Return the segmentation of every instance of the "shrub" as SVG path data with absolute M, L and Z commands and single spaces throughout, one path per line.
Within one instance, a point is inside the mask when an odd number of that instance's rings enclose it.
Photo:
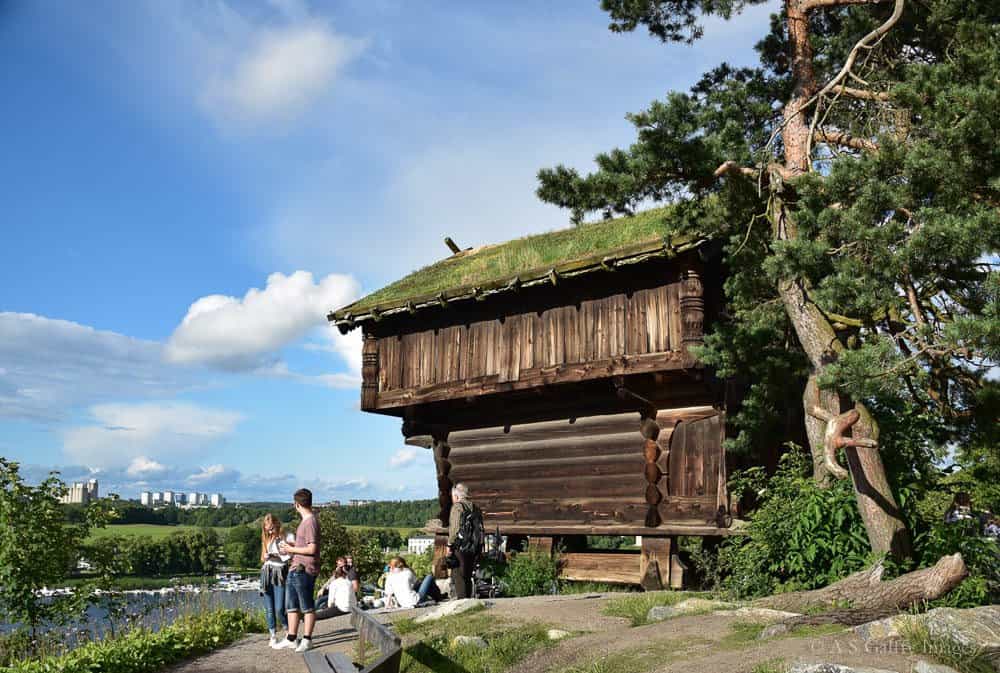
M 546 552 L 534 550 L 526 550 L 513 555 L 503 573 L 502 580 L 507 596 L 525 596 L 556 593 L 558 589 L 558 581 L 559 567 L 558 554 L 551 555 Z
M 756 492 L 760 505 L 750 520 L 748 538 L 729 538 L 720 548 L 716 567 L 709 559 L 699 558 L 700 570 L 716 580 L 728 595 L 738 598 L 754 597 L 784 591 L 819 588 L 863 568 L 871 561 L 867 536 L 856 503 L 851 480 L 839 480 L 826 488 L 820 488 L 808 474 L 811 467 L 809 457 L 797 446 L 782 457 L 776 474 L 767 479 L 762 468 L 752 468 L 735 476 L 736 492 L 751 490 Z
M 265 628 L 260 615 L 239 610 L 219 610 L 192 616 L 185 616 L 156 632 L 140 628 L 129 632 L 119 637 L 86 644 L 64 655 L 20 662 L 7 669 L 9 673 L 75 673 L 85 671 L 100 671 L 104 673 L 140 673 L 157 671 L 173 663 L 229 644 L 248 632 L 263 632 Z

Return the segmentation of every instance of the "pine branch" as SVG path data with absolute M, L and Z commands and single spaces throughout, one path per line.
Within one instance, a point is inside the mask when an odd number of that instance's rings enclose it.
M 813 139 L 817 142 L 829 144 L 834 144 L 859 150 L 873 152 L 878 152 L 879 148 L 878 144 L 872 141 L 853 136 L 845 132 L 837 131 L 829 131 L 821 128 L 816 130 L 813 135 Z
M 864 100 L 889 101 L 891 96 L 885 92 L 878 92 L 839 85 L 835 85 L 830 91 L 836 95 L 843 95 L 852 98 Z

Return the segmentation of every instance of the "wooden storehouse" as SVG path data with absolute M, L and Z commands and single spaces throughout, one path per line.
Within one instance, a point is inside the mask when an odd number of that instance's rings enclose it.
M 543 548 L 561 545 L 564 578 L 675 587 L 682 580 L 675 537 L 728 535 L 723 387 L 691 353 L 721 305 L 721 273 L 715 245 L 703 239 L 664 237 L 666 209 L 462 251 L 451 243 L 454 254 L 329 315 L 329 320 L 345 333 L 360 326 L 363 334 L 362 410 L 401 418 L 405 441 L 434 450 L 442 522 L 447 522 L 452 484 L 465 483 L 486 517 L 487 528 Z M 641 553 L 587 551 L 586 535 L 642 536 Z

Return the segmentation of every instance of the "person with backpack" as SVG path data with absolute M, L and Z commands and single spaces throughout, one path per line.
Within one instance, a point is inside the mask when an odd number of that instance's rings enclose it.
M 485 534 L 482 512 L 477 506 L 468 501 L 469 494 L 466 486 L 460 483 L 454 486 L 451 493 L 453 503 L 449 518 L 448 554 L 457 560 L 457 566 L 452 568 L 452 572 L 455 595 L 458 599 L 475 597 L 473 590 L 473 575 L 476 562 L 481 552 Z

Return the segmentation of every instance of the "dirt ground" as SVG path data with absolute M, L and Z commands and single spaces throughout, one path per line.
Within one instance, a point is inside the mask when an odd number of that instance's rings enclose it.
M 787 636 L 765 641 L 741 641 L 733 637 L 732 625 L 746 619 L 718 614 L 692 615 L 634 628 L 625 619 L 603 615 L 601 610 L 613 593 L 495 600 L 489 612 L 510 621 L 538 622 L 578 634 L 530 656 L 516 667 L 511 673 L 559 673 L 573 667 L 585 670 L 604 656 L 631 657 L 636 663 L 636 673 L 688 673 L 749 672 L 756 664 L 780 658 L 785 664 L 825 662 L 911 673 L 918 658 L 904 653 L 866 651 L 865 643 L 850 631 L 804 637 Z M 290 651 L 275 651 L 268 648 L 266 635 L 252 635 L 218 652 L 169 668 L 169 673 L 274 673 L 307 673 L 302 656 Z M 318 622 L 314 645 L 326 651 L 353 652 L 354 634 L 346 616 Z M 381 621 L 417 616 L 429 608 L 380 615 Z

